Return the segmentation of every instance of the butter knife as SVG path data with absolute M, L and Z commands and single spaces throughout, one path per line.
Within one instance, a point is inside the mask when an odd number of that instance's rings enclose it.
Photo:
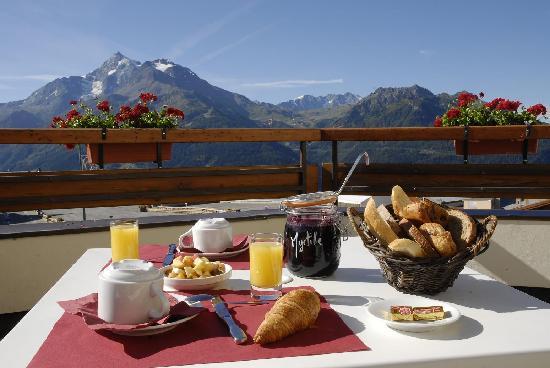
M 169 247 L 168 251 L 165 257 L 163 262 L 163 266 L 166 266 L 171 265 L 175 257 L 176 249 L 176 244 L 170 244 Z
M 230 333 L 234 340 L 235 344 L 242 344 L 247 341 L 247 337 L 243 330 L 237 325 L 232 317 L 229 312 L 225 304 L 219 296 L 215 296 L 211 301 L 215 309 L 217 315 L 228 325 Z

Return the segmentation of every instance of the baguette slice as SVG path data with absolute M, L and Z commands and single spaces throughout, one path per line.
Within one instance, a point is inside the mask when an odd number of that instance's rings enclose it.
M 427 257 L 439 257 L 439 254 L 430 242 L 416 226 L 410 221 L 406 219 L 402 219 L 399 223 L 399 225 L 405 232 L 411 238 L 420 245 L 424 252 Z
M 402 208 L 401 209 L 400 214 L 403 218 L 421 223 L 431 222 L 431 219 L 429 215 L 429 208 L 427 204 L 421 201 L 417 202 L 411 203 Z
M 385 220 L 381 216 L 376 208 L 376 204 L 373 198 L 370 198 L 366 206 L 364 214 L 364 218 L 370 230 L 382 243 L 386 245 L 390 243 L 398 237 Z
M 477 230 L 475 221 L 469 216 L 463 212 L 459 210 L 453 209 L 448 210 L 448 228 L 457 247 L 459 251 L 464 249 L 468 247 L 475 241 L 477 234 Z
M 404 239 L 397 239 L 391 242 L 388 246 L 392 251 L 407 256 L 414 258 L 422 258 L 427 257 L 422 247 L 416 242 L 412 240 L 402 238 Z
M 450 232 L 445 230 L 440 224 L 436 223 L 426 223 L 421 225 L 419 229 L 422 234 L 429 240 L 431 244 L 437 251 L 441 256 L 446 257 L 451 257 L 457 253 L 457 248 L 453 239 Z
M 384 205 L 378 205 L 377 209 L 382 218 L 386 221 L 394 232 L 398 237 L 404 237 L 405 235 L 402 230 L 398 223 L 392 215 L 387 209 Z
M 403 208 L 412 203 L 411 199 L 407 195 L 400 186 L 397 185 L 392 188 L 391 199 L 392 204 L 394 213 L 400 217 L 404 217 L 401 212 Z

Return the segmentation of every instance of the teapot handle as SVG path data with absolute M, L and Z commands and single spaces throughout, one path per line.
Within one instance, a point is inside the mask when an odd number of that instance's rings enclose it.
M 191 245 L 186 245 L 183 241 L 183 239 L 187 236 L 192 235 L 192 231 L 193 227 L 190 228 L 190 229 L 183 234 L 179 236 L 178 241 L 178 249 L 180 250 L 184 248 L 193 248 L 193 243 L 189 244 Z
M 149 312 L 149 317 L 153 319 L 158 319 L 168 314 L 170 308 L 170 304 L 168 300 L 163 293 L 162 286 L 156 283 L 151 283 L 151 297 L 155 299 L 159 299 L 161 303 L 160 309 L 152 308 Z

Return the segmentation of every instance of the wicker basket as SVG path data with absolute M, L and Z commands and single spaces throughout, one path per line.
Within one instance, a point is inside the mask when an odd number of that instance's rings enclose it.
M 365 247 L 375 256 L 379 263 L 383 274 L 388 283 L 396 289 L 403 292 L 413 294 L 428 294 L 433 295 L 444 291 L 451 286 L 468 261 L 487 250 L 489 246 L 489 240 L 497 226 L 497 218 L 493 216 L 487 217 L 480 222 L 476 220 L 477 228 L 477 237 L 474 244 L 468 248 L 461 251 L 452 257 L 444 257 L 432 259 L 412 259 L 393 253 L 370 233 L 363 219 L 363 215 L 355 208 L 348 208 L 347 213 L 353 227 L 362 240 Z

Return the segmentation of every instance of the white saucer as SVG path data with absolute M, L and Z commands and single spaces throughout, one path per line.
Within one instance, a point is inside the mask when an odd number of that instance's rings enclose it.
M 461 316 L 460 311 L 452 304 L 441 301 L 413 295 L 406 295 L 383 300 L 374 301 L 367 306 L 367 313 L 376 318 L 383 321 L 389 327 L 396 330 L 410 332 L 425 332 L 443 328 L 457 321 Z M 392 321 L 389 316 L 391 306 L 397 306 L 402 305 L 415 307 L 428 306 L 442 306 L 445 313 L 444 319 L 435 321 Z
M 229 251 L 218 253 L 206 253 L 188 252 L 184 252 L 185 248 L 179 248 L 183 250 L 177 253 L 177 255 L 188 256 L 192 256 L 197 255 L 199 256 L 208 258 L 210 260 L 218 260 L 230 258 L 234 257 L 248 250 L 250 244 L 246 244 L 244 247 L 238 250 L 234 251 Z
M 179 325 L 186 322 L 195 317 L 198 316 L 198 312 L 197 314 L 181 319 L 177 321 L 159 325 L 154 325 L 136 329 L 123 331 L 119 330 L 110 330 L 113 334 L 128 336 L 146 336 L 159 334 L 167 332 L 175 328 Z

